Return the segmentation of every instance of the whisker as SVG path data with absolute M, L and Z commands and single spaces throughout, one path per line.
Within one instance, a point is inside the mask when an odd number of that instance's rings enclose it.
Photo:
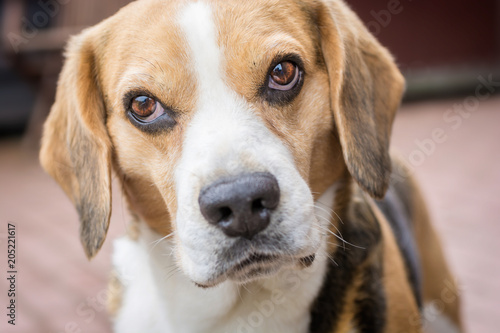
M 332 255 L 331 257 L 331 255 L 327 253 L 327 254 L 324 255 L 328 258 L 327 259 L 334 263 L 338 268 L 339 266 L 339 265 L 334 259 Z
M 344 241 L 344 243 L 345 243 L 344 238 L 342 234 L 335 224 L 329 220 L 322 216 L 317 216 L 323 219 L 329 223 L 329 225 L 330 225 L 335 228 L 335 229 L 338 233 L 340 238 L 338 238 Z M 345 248 L 345 244 L 344 245 L 344 250 Z M 329 230 L 331 232 L 328 228 L 327 230 Z M 335 235 L 337 236 L 336 233 Z
M 317 201 L 317 203 L 314 203 L 313 206 L 314 207 L 324 211 L 324 212 L 328 214 L 331 219 L 332 217 L 331 213 L 335 214 L 335 215 L 342 224 L 344 224 L 344 223 L 341 217 L 336 213 L 334 209 L 328 207 L 323 207 L 316 205 L 318 204 L 325 205 Z M 328 210 L 326 209 L 328 208 Z
M 175 273 L 181 273 L 181 271 L 174 263 L 174 267 L 165 275 L 165 281 L 167 281 L 175 275 Z
M 340 267 L 340 266 L 335 260 L 333 256 L 332 256 L 326 249 L 318 253 L 318 256 L 323 256 L 327 258 L 327 259 L 333 263 L 338 267 Z
M 342 238 L 343 238 L 343 236 L 341 232 L 337 227 L 331 220 L 333 219 L 332 215 L 328 213 L 328 212 L 325 208 L 314 205 L 314 207 L 321 209 L 330 215 L 330 220 L 327 220 L 322 216 L 318 215 L 317 216 L 322 218 L 325 219 L 329 224 L 333 226 Z M 334 213 L 337 217 L 339 221 L 343 224 L 345 224 L 344 223 L 338 214 L 332 209 L 329 210 Z
M 150 245 L 154 245 L 153 246 L 151 249 L 151 251 L 154 250 L 154 249 L 160 242 L 169 238 L 175 234 L 175 231 L 167 235 L 150 243 Z
M 316 205 L 317 204 L 313 204 L 314 208 L 316 208 L 320 210 L 321 210 L 327 214 L 328 214 L 329 217 L 332 218 L 331 212 L 333 212 L 333 211 L 331 208 L 329 212 L 326 208 Z
M 320 229 L 329 233 L 340 240 L 346 244 L 347 244 L 356 248 L 363 249 L 363 250 L 366 249 L 366 248 L 359 246 L 353 244 L 347 241 L 342 237 L 338 235 L 329 229 L 322 226 L 318 226 Z

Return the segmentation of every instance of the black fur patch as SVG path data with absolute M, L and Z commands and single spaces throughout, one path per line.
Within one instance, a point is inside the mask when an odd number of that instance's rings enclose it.
M 323 286 L 319 293 L 319 297 L 314 302 L 311 311 L 311 320 L 309 332 L 314 333 L 331 333 L 337 325 L 345 302 L 346 292 L 352 284 L 357 270 L 377 248 L 381 240 L 381 230 L 375 217 L 365 201 L 361 197 L 360 200 L 351 201 L 343 211 L 335 210 L 341 216 L 343 223 L 338 224 L 339 230 L 346 241 L 357 246 L 345 245 L 345 250 L 342 246 L 332 255 L 332 259 L 329 263 Z M 361 290 L 363 297 L 355 301 L 358 309 L 355 318 L 359 327 L 373 327 L 377 329 L 369 332 L 380 332 L 384 326 L 385 320 L 385 301 L 384 290 L 380 286 L 380 280 L 381 272 L 369 265 L 364 274 Z M 375 258 L 374 265 L 380 265 L 381 258 Z M 369 311 L 372 315 L 365 312 Z
M 327 274 L 323 285 L 320 291 L 319 296 L 314 302 L 311 313 L 311 320 L 309 330 L 310 333 L 327 333 L 331 332 L 333 327 L 336 327 L 338 318 L 341 313 L 344 302 L 345 294 L 352 281 L 354 273 L 354 269 L 352 261 L 349 257 L 349 253 L 340 249 L 334 259 L 336 264 L 330 260 L 327 270 Z
M 390 224 L 405 263 L 406 273 L 416 300 L 418 307 L 422 309 L 422 287 L 420 262 L 418 254 L 409 213 L 404 202 L 400 198 L 395 188 L 391 185 L 384 199 L 376 201 L 377 205 L 387 219 Z
M 386 310 L 385 289 L 382 280 L 382 266 L 373 264 L 368 267 L 364 273 L 363 282 L 358 291 L 358 297 L 355 301 L 357 311 L 355 315 L 356 328 L 358 329 L 360 333 L 370 333 L 383 332 L 386 321 Z

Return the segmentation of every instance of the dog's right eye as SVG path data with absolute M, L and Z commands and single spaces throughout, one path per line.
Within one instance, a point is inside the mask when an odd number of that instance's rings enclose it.
M 137 128 L 144 132 L 154 134 L 170 130 L 176 125 L 176 114 L 171 109 L 166 107 L 158 100 L 145 94 L 137 94 L 136 92 L 132 92 L 125 95 L 123 100 L 127 118 Z
M 136 96 L 131 102 L 131 109 L 135 117 L 140 121 L 146 123 L 152 122 L 162 115 L 163 115 L 165 111 L 159 102 L 152 98 L 147 96 Z

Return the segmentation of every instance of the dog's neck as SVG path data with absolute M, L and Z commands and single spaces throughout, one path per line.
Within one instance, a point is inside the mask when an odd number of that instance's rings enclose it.
M 172 241 L 168 239 L 156 242 L 162 237 L 143 224 L 138 241 L 125 237 L 116 241 L 113 262 L 124 288 L 122 307 L 116 317 L 115 327 L 118 332 L 219 332 L 307 332 L 310 320 L 310 307 L 321 287 L 327 264 L 326 245 L 325 241 L 311 266 L 303 269 L 291 268 L 282 269 L 277 275 L 241 285 L 231 281 L 226 281 L 215 287 L 208 289 L 202 289 L 189 280 L 178 268 L 175 262 Z M 332 186 L 316 203 L 318 218 L 329 220 L 335 190 Z

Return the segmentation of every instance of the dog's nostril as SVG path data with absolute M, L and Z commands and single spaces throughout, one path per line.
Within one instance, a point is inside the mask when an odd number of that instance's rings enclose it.
M 223 222 L 229 220 L 229 219 L 233 213 L 232 214 L 232 210 L 228 207 L 221 207 L 220 209 L 219 207 L 220 218 L 220 222 Z
M 264 209 L 265 208 L 263 204 L 262 199 L 257 199 L 252 202 L 252 206 L 251 207 L 252 213 L 256 213 Z

